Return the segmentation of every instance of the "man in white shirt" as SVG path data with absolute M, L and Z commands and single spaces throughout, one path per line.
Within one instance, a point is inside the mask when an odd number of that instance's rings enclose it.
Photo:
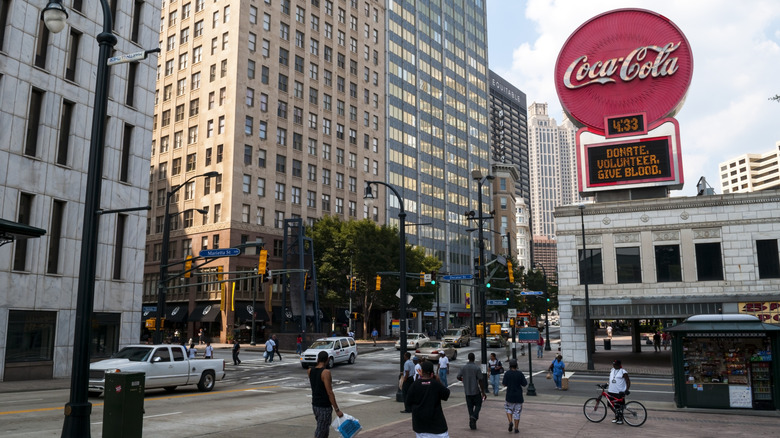
M 204 355 L 206 359 L 212 359 L 213 357 L 213 348 L 211 345 L 210 341 L 206 343 L 205 351 L 205 355 Z
M 620 360 L 615 360 L 613 363 L 613 368 L 610 373 L 608 385 L 608 392 L 611 397 L 623 398 L 629 394 L 630 383 L 630 379 L 627 372 L 622 368 L 622 364 Z M 616 418 L 611 422 L 622 425 L 623 421 L 622 415 L 617 413 L 622 411 L 623 402 L 621 403 L 616 403 L 616 408 L 620 408 L 616 414 Z
M 442 384 L 446 387 L 448 386 L 447 378 L 449 370 L 449 361 L 444 352 L 440 350 L 439 355 L 438 368 L 438 372 L 439 378 Z

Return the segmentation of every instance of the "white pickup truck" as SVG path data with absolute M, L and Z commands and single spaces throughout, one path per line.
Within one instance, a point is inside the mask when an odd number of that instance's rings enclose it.
M 145 372 L 145 389 L 158 388 L 163 388 L 168 391 L 173 391 L 178 386 L 193 385 L 197 384 L 199 390 L 205 392 L 211 391 L 214 387 L 216 381 L 225 378 L 225 364 L 223 359 L 188 359 L 185 348 L 179 345 L 130 345 L 115 353 L 111 358 L 90 364 L 89 382 L 88 391 L 90 396 L 99 396 L 104 390 L 106 373 L 117 372 Z

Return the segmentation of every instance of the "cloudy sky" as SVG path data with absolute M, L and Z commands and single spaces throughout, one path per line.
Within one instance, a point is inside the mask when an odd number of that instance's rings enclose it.
M 673 192 L 673 196 L 695 196 L 697 180 L 703 175 L 718 194 L 722 193 L 718 172 L 719 163 L 742 153 L 765 153 L 775 148 L 775 142 L 780 141 L 780 103 L 767 100 L 780 92 L 780 0 L 621 0 L 487 0 L 489 55 L 489 67 L 527 94 L 528 103 L 547 102 L 552 117 L 561 123 L 562 113 L 554 87 L 553 72 L 558 53 L 566 40 L 576 28 L 591 17 L 612 9 L 635 7 L 652 10 L 667 17 L 681 29 L 690 43 L 694 59 L 694 73 L 684 106 L 677 115 L 680 127 L 685 183 L 684 190 Z

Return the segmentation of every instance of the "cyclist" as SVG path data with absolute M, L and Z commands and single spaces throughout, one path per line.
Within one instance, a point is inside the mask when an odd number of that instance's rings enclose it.
M 629 394 L 630 383 L 630 379 L 627 372 L 622 368 L 622 364 L 620 360 L 614 360 L 613 364 L 613 368 L 610 373 L 608 385 L 608 392 L 610 396 L 623 399 L 627 395 Z M 622 409 L 625 401 L 619 403 L 615 402 L 615 419 L 611 421 L 616 424 L 623 424 Z

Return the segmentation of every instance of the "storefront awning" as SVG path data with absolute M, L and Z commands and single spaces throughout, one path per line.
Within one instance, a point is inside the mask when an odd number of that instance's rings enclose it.
M 171 322 L 178 323 L 186 321 L 188 315 L 187 306 L 183 304 L 167 304 L 166 307 L 166 313 L 165 320 Z
M 142 310 L 142 321 L 148 319 L 152 318 L 156 318 L 157 314 L 157 311 L 155 310 Z
M 255 321 L 269 321 L 270 319 L 267 313 L 260 302 L 257 302 L 255 307 L 252 306 L 252 302 L 236 302 L 234 309 L 236 315 L 239 320 L 243 322 L 251 321 L 253 310 L 256 314 Z
M 3 219 L 0 219 L 0 246 L 6 243 L 10 243 L 16 240 L 32 238 L 37 238 L 45 235 L 46 230 L 24 224 Z
M 199 321 L 202 322 L 215 322 L 220 315 L 220 310 L 219 303 L 207 303 L 205 304 L 198 304 L 191 314 L 189 316 L 188 321 L 193 322 Z
M 743 332 L 750 331 L 780 332 L 780 326 L 773 324 L 762 323 L 759 319 L 751 315 L 741 315 L 732 314 L 722 315 L 719 314 L 715 315 L 696 315 L 688 318 L 683 322 L 672 327 L 663 330 L 673 332 Z

